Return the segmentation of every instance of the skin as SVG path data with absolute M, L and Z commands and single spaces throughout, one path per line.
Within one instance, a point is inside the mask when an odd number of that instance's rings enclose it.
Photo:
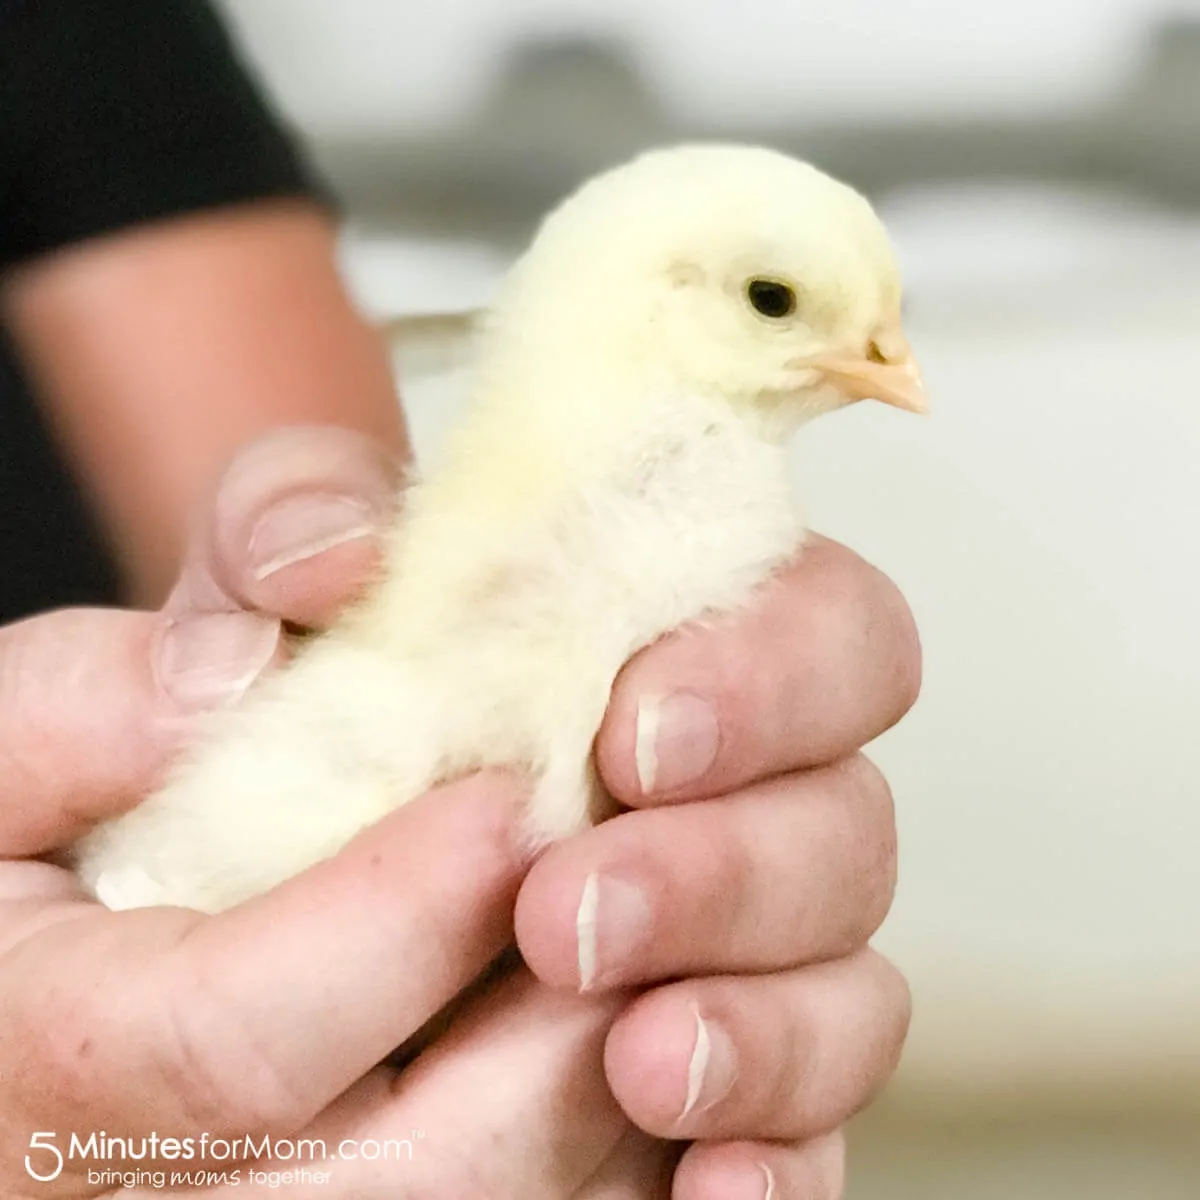
M 409 448 L 388 358 L 381 341 L 348 299 L 336 267 L 337 227 L 327 212 L 310 201 L 264 201 L 132 228 L 31 262 L 0 280 L 0 316 L 11 331 L 43 399 L 47 416 L 116 550 L 134 604 L 159 605 L 177 573 L 189 523 L 239 446 L 282 424 L 333 423 L 372 435 L 401 455 Z
M 762 1197 L 767 1166 L 781 1195 L 837 1196 L 843 1167 L 838 1126 L 872 1096 L 893 1069 L 909 1016 L 903 980 L 864 945 L 888 907 L 895 879 L 894 830 L 887 786 L 853 748 L 898 718 L 915 695 L 918 651 L 907 611 L 890 583 L 844 548 L 822 541 L 764 596 L 760 608 L 720 627 L 674 635 L 632 660 L 618 682 L 597 750 L 609 786 L 637 806 L 601 828 L 549 850 L 529 869 L 512 836 L 521 780 L 481 775 L 399 811 L 339 855 L 265 897 L 216 918 L 168 908 L 113 915 L 80 897 L 69 874 L 30 857 L 66 843 L 91 821 L 123 809 L 155 783 L 198 708 L 247 683 L 239 648 L 266 669 L 285 654 L 276 617 L 291 619 L 354 593 L 377 555 L 371 534 L 257 579 L 251 531 L 276 504 L 359 480 L 364 500 L 382 489 L 392 470 L 374 442 L 340 430 L 291 431 L 254 446 L 235 464 L 163 613 L 70 610 L 26 620 L 0 634 L 0 850 L 8 856 L 0 880 L 0 1143 L 24 1148 L 33 1129 L 309 1134 L 361 1138 L 429 1131 L 403 1176 L 412 1196 Z M 630 731 L 641 688 L 698 687 L 715 702 L 726 735 L 708 775 L 666 797 L 638 797 Z M 575 914 L 586 879 L 596 871 L 645 886 L 654 917 L 642 943 L 610 949 L 604 977 L 579 997 Z M 531 968 L 485 996 L 457 1029 L 400 1079 L 375 1064 L 472 978 L 512 936 L 513 901 L 518 940 Z M 739 1064 L 726 1098 L 681 1120 L 698 1008 L 727 1033 Z M 340 1163 L 332 1196 L 387 1195 L 397 1164 Z M 31 1190 L 19 1157 L 0 1164 L 4 1194 L 73 1197 L 97 1194 L 78 1173 Z M 199 657 L 162 649 L 198 632 Z M 644 1135 L 692 1142 L 666 1185 L 678 1149 Z M 749 718 L 778 708 L 794 715 L 767 726 Z M 763 667 L 747 674 L 726 669 L 749 653 Z
M 596 751 L 606 784 L 632 811 L 528 864 L 511 838 L 521 781 L 489 776 L 463 782 L 382 822 L 339 856 L 260 900 L 214 919 L 170 909 L 111 915 L 77 894 L 70 876 L 42 858 L 152 789 L 201 708 L 229 700 L 288 653 L 279 623 L 321 628 L 370 576 L 406 444 L 382 350 L 335 282 L 328 221 L 302 206 L 230 214 L 237 237 L 226 243 L 215 215 L 151 231 L 158 255 L 135 233 L 63 255 L 6 282 L 1 303 L 51 397 L 52 415 L 126 555 L 138 594 L 158 600 L 180 559 L 184 569 L 161 610 L 48 613 L 0 632 L 0 881 L 0 1144 L 25 1147 L 32 1129 L 325 1132 L 352 1137 L 429 1132 L 404 1172 L 406 1195 L 761 1198 L 770 1171 L 776 1195 L 840 1195 L 842 1123 L 891 1075 L 908 1022 L 908 994 L 898 974 L 865 946 L 889 906 L 895 880 L 895 833 L 889 792 L 857 749 L 904 714 L 919 687 L 919 647 L 907 608 L 891 583 L 844 548 L 816 539 L 798 565 L 737 620 L 668 637 L 633 660 L 618 680 Z M 711 702 L 720 732 L 715 758 L 702 774 L 659 795 L 640 795 L 633 743 L 639 697 L 682 690 Z M 531 968 L 478 1000 L 471 1015 L 400 1080 L 374 1065 L 471 979 L 514 934 Z M 595 938 L 603 971 L 581 997 L 577 912 L 591 878 L 640 892 L 643 930 L 632 940 L 606 928 L 603 900 Z M 699 1012 L 717 1045 L 726 1033 L 738 1068 L 726 1096 L 683 1117 Z M 186 545 L 181 530 L 233 447 L 280 422 L 337 420 L 356 429 L 287 430 L 240 453 Z M 395 1194 L 396 1164 L 343 1163 L 322 1196 Z M 32 1186 L 18 1155 L 0 1164 L 4 1195 L 97 1195 L 78 1174 Z M 155 261 L 172 264 L 157 281 L 186 278 L 170 328 L 147 340 L 150 309 L 171 310 L 153 284 Z M 162 405 L 184 362 L 199 375 L 194 404 Z M 146 480 L 124 456 L 122 437 L 137 434 L 136 461 L 183 462 Z M 249 261 L 260 263 L 247 308 L 227 288 Z M 224 255 L 219 272 L 169 234 Z M 318 553 L 296 540 L 315 527 L 325 533 Z M 145 248 L 141 274 L 115 260 Z M 426 864 L 452 859 L 466 869 L 434 872 Z

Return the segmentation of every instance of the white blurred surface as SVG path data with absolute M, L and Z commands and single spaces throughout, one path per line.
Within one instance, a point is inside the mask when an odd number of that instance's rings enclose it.
M 894 785 L 900 808 L 902 881 L 897 908 L 880 941 L 909 971 L 918 1003 L 908 1059 L 913 1070 L 1100 1076 L 1170 1070 L 1195 1081 L 1200 1063 L 1200 740 L 1193 732 L 1200 681 L 1200 552 L 1194 530 L 1200 491 L 1200 224 L 1102 215 L 1092 206 L 1060 200 L 1057 230 L 1044 197 L 1023 208 L 1010 197 L 1001 205 L 976 204 L 974 236 L 964 211 L 897 214 L 896 231 L 916 284 L 911 329 L 937 407 L 924 426 L 867 406 L 811 429 L 799 456 L 815 523 L 879 563 L 898 580 L 918 615 L 926 652 L 926 688 L 914 716 L 874 748 Z
M 1085 980 L 1128 992 L 1140 969 L 1200 988 L 1200 876 L 1195 863 L 1200 834 L 1200 740 L 1190 734 L 1200 682 L 1200 623 L 1196 621 L 1200 557 L 1192 527 L 1200 498 L 1200 222 L 1140 220 L 1066 198 L 947 209 L 943 199 L 895 216 L 893 224 L 915 291 L 912 330 L 937 407 L 928 423 L 903 422 L 892 412 L 866 405 L 810 429 L 799 455 L 816 522 L 891 571 L 920 616 L 926 652 L 927 690 L 913 718 L 877 747 L 897 786 L 905 836 L 905 883 L 888 944 L 916 960 L 944 954 L 938 970 L 981 960 L 1035 979 L 1042 993 Z
M 289 114 L 310 133 L 388 129 L 454 119 L 482 97 L 496 67 L 496 51 L 518 36 L 566 31 L 628 36 L 668 102 L 714 123 L 748 120 L 763 123 L 881 113 L 896 117 L 945 111 L 1015 111 L 1070 107 L 1109 93 L 1139 62 L 1148 24 L 1158 14 L 1200 11 L 1200 0 L 1013 0 L 1000 4 L 966 4 L 953 0 L 840 0 L 839 4 L 654 0 L 463 0 L 443 5 L 376 0 L 224 0 L 252 55 Z

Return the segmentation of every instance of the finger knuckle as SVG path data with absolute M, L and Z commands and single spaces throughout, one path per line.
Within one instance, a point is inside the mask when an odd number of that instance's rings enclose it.
M 891 652 L 897 710 L 897 719 L 914 706 L 920 693 L 923 674 L 923 656 L 920 637 L 914 614 L 900 590 L 891 578 L 876 568 L 871 568 L 874 575 L 874 606 L 877 621 L 885 633 Z
M 852 870 L 862 902 L 853 916 L 849 932 L 859 945 L 876 932 L 889 912 L 894 898 L 898 877 L 898 846 L 894 800 L 891 788 L 881 770 L 865 755 L 857 754 L 841 765 L 842 781 L 847 790 L 853 825 L 852 834 L 855 850 Z
M 893 798 L 890 786 L 881 769 L 864 753 L 857 753 L 847 758 L 842 765 L 843 778 L 852 790 L 858 806 L 877 819 L 876 824 L 890 824 L 893 812 Z
M 913 1002 L 911 988 L 906 977 L 891 961 L 871 950 L 869 955 L 876 972 L 877 983 L 883 1000 L 883 1011 L 890 1015 L 883 1034 L 885 1042 L 891 1049 L 890 1065 L 893 1070 L 897 1065 L 910 1028 L 913 1011 Z
M 724 931 L 731 945 L 759 936 L 759 913 L 755 899 L 760 892 L 763 869 L 762 844 L 746 830 L 727 829 L 720 832 L 716 830 L 704 860 L 714 865 L 710 876 L 713 885 L 701 894 L 701 907 L 706 910 L 698 914 L 711 929 Z
M 160 1088 L 169 1094 L 186 1118 L 197 1127 L 233 1134 L 292 1133 L 307 1115 L 293 1083 L 286 1079 L 246 1022 L 240 1021 L 233 1007 L 225 1004 L 201 983 L 185 989 L 171 989 L 161 1010 L 162 1017 L 153 1060 Z M 214 1030 L 220 1030 L 220 1038 L 213 1037 Z
M 854 1095 L 844 1116 L 848 1117 L 868 1106 L 888 1082 L 898 1067 L 909 1030 L 912 1016 L 912 996 L 907 980 L 895 965 L 872 949 L 867 949 L 850 965 L 856 979 L 856 989 L 862 1009 L 864 1037 L 860 1045 L 864 1070 L 861 1077 L 866 1085 Z
M 754 1116 L 761 1128 L 768 1129 L 776 1136 L 789 1136 L 797 1126 L 807 1130 L 821 1119 L 821 1097 L 815 1094 L 812 1085 L 817 1047 L 812 1023 L 804 1019 L 792 1019 L 784 1024 L 775 1053 L 770 1058 Z
M 876 680 L 876 693 L 887 702 L 886 720 L 891 724 L 900 719 L 917 701 L 922 683 L 922 649 L 918 630 L 912 610 L 895 582 L 882 571 L 858 558 L 842 562 L 841 569 L 830 573 L 814 615 L 820 623 L 820 631 L 831 645 L 856 645 L 863 649 L 874 664 L 872 675 Z

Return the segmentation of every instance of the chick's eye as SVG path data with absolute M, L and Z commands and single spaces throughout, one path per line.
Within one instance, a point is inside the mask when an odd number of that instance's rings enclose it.
M 752 307 L 762 315 L 775 319 L 786 317 L 795 311 L 797 300 L 795 291 L 790 286 L 776 281 L 761 279 L 753 279 L 747 286 L 747 296 Z

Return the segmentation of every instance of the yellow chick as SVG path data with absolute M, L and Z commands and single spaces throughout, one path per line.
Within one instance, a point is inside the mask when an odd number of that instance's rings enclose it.
M 729 145 L 693 145 L 651 152 L 588 182 L 548 217 L 479 327 L 470 408 L 435 475 L 410 487 L 392 533 L 383 577 L 371 595 L 234 708 L 213 714 L 168 783 L 133 812 L 95 831 L 76 848 L 82 881 L 111 909 L 166 903 L 215 912 L 268 889 L 339 849 L 357 832 L 443 780 L 489 765 L 516 765 L 534 780 L 527 830 L 539 844 L 574 833 L 611 812 L 590 756 L 614 678 L 631 654 L 694 617 L 733 610 L 801 547 L 804 528 L 791 494 L 784 443 L 799 424 L 864 397 L 923 413 L 927 400 L 900 320 L 901 286 L 886 232 L 863 196 L 805 164 L 766 149 Z M 654 785 L 654 704 L 639 713 L 637 764 L 644 788 Z

